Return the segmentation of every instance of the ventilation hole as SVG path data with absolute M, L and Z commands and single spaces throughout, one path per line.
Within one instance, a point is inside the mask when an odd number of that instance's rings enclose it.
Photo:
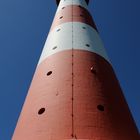
M 54 50 L 58 47 L 56 46 L 52 48 Z
M 90 45 L 88 44 L 86 44 L 86 47 L 90 47 Z
M 86 29 L 86 27 L 81 27 L 84 29 Z
M 96 71 L 94 67 L 91 67 L 91 72 L 95 74 L 96 74 Z
M 62 9 L 65 9 L 65 7 L 62 7 Z
M 62 19 L 64 17 L 62 16 L 58 19 Z
M 45 108 L 41 108 L 38 112 L 39 115 L 43 114 L 45 112 Z
M 104 106 L 102 105 L 98 105 L 97 108 L 98 110 L 103 111 L 104 111 Z
M 52 71 L 49 71 L 47 74 L 47 76 L 51 75 L 52 73 Z
M 58 32 L 62 29 L 57 29 L 57 33 Z

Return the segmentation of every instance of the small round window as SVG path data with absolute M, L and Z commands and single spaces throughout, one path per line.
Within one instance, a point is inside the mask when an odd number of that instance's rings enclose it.
M 51 49 L 55 50 L 57 47 L 58 46 L 55 46 Z
M 64 17 L 62 16 L 58 19 L 62 19 Z
M 91 72 L 95 74 L 96 74 L 96 71 L 94 67 L 91 67 Z
M 38 114 L 41 115 L 45 112 L 45 108 L 41 108 L 40 110 L 39 108 Z
M 86 44 L 86 47 L 90 47 L 90 45 L 88 44 Z
M 58 32 L 62 29 L 57 29 L 57 33 Z
M 77 6 L 80 8 L 82 8 L 82 6 L 80 5 Z
M 97 108 L 99 111 L 104 111 L 104 106 L 102 105 L 98 105 Z
M 49 71 L 47 74 L 47 76 L 51 75 L 52 73 L 52 71 Z

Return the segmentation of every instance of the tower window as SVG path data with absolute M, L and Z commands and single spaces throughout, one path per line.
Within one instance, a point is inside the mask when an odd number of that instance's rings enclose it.
M 57 29 L 57 33 L 58 32 L 62 29 Z
M 51 49 L 55 50 L 57 47 L 58 46 L 55 46 Z
M 39 108 L 38 114 L 40 115 L 44 113 L 45 112 L 45 108 L 41 108 L 40 110 Z
M 98 105 L 97 108 L 99 111 L 104 111 L 104 106 L 102 105 Z
M 49 71 L 47 74 L 47 76 L 51 75 L 52 73 L 52 71 Z
M 88 44 L 86 44 L 86 47 L 90 47 L 90 45 Z
M 62 16 L 58 19 L 62 19 L 64 17 Z
M 96 71 L 94 67 L 91 67 L 91 72 L 95 74 L 96 74 Z
M 84 17 L 84 15 L 79 15 L 82 17 Z
M 80 5 L 77 6 L 80 8 L 82 8 L 82 6 Z

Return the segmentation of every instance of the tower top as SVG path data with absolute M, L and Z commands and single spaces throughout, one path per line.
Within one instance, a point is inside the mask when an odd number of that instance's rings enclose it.
M 57 6 L 59 4 L 60 0 L 56 0 Z M 89 1 L 90 0 L 85 0 L 88 5 Z

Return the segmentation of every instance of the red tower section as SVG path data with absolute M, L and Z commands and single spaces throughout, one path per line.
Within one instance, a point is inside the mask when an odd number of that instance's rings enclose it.
M 12 140 L 73 140 L 124 140 L 140 140 L 139 134 L 126 102 L 119 84 L 106 53 L 103 45 L 93 20 L 87 9 L 88 0 L 60 0 L 62 1 L 56 0 L 59 5 L 49 34 L 37 67 L 24 105 L 13 136 Z

